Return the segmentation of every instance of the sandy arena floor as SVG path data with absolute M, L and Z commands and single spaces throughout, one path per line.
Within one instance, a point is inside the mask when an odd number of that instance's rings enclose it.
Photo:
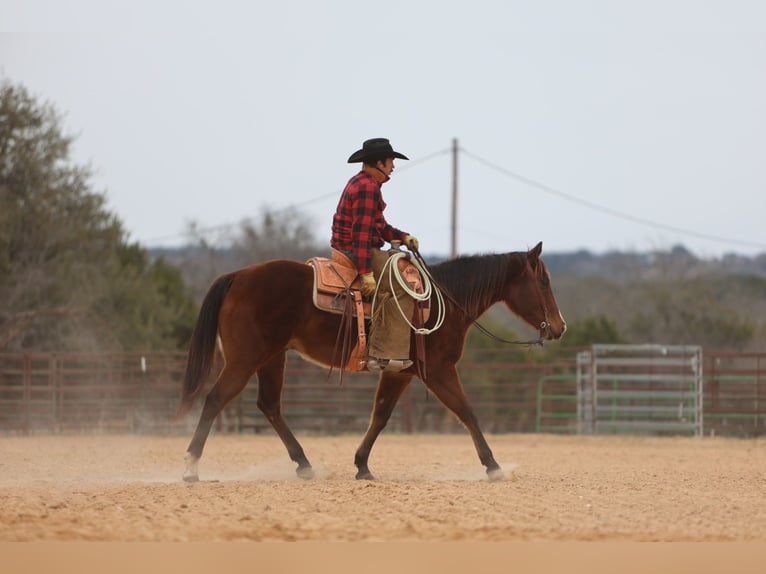
M 508 478 L 501 482 L 488 482 L 468 435 L 388 435 L 383 433 L 373 451 L 369 466 L 378 479 L 373 482 L 354 480 L 353 454 L 361 436 L 299 437 L 318 475 L 313 481 L 296 479 L 293 465 L 276 436 L 211 435 L 200 465 L 201 483 L 182 483 L 183 457 L 189 437 L 100 436 L 0 437 L 0 541 L 586 541 L 766 541 L 766 440 L 669 438 L 565 437 L 542 435 L 505 435 L 487 437 Z

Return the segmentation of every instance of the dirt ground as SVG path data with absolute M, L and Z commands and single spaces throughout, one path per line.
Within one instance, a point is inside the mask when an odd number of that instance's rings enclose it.
M 182 483 L 183 458 L 189 437 L 88 436 L 0 437 L 0 541 L 397 541 L 723 541 L 766 542 L 766 441 L 713 438 L 567 437 L 544 435 L 491 435 L 487 437 L 507 477 L 504 481 L 488 482 L 468 435 L 382 435 L 371 454 L 370 467 L 377 481 L 354 480 L 353 454 L 361 436 L 299 437 L 316 471 L 315 480 L 298 480 L 281 442 L 274 436 L 212 434 L 200 463 L 200 483 Z

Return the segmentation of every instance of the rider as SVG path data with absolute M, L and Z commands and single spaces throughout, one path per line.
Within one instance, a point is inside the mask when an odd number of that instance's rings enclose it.
M 415 237 L 388 224 L 383 213 L 386 206 L 381 193 L 381 185 L 388 181 L 394 169 L 394 159 L 409 160 L 406 156 L 393 150 L 389 140 L 384 138 L 377 138 L 364 141 L 362 148 L 349 156 L 348 163 L 363 163 L 362 169 L 349 180 L 340 198 L 332 223 L 331 247 L 349 257 L 362 277 L 362 296 L 373 297 L 377 287 L 376 305 L 370 330 L 367 368 L 371 370 L 399 371 L 412 365 L 409 355 L 410 337 L 408 320 L 412 318 L 415 302 L 402 288 L 396 280 L 391 281 L 387 275 L 381 282 L 381 274 L 389 256 L 393 251 L 381 251 L 384 242 L 400 241 L 410 249 L 418 249 L 419 243 Z

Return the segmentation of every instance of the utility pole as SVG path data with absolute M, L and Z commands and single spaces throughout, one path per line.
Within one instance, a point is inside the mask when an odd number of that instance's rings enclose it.
M 458 154 L 459 148 L 457 138 L 453 138 L 452 145 L 452 202 L 451 225 L 451 258 L 457 258 L 457 211 L 458 189 Z

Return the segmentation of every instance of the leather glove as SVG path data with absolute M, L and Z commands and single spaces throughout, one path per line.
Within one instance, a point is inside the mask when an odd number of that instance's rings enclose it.
M 405 239 L 404 240 L 405 245 L 411 250 L 419 250 L 419 242 L 415 236 L 411 235 L 406 235 Z
M 360 290 L 363 296 L 368 298 L 373 296 L 375 292 L 376 287 L 376 283 L 373 272 L 369 272 L 361 275 L 362 282 Z

